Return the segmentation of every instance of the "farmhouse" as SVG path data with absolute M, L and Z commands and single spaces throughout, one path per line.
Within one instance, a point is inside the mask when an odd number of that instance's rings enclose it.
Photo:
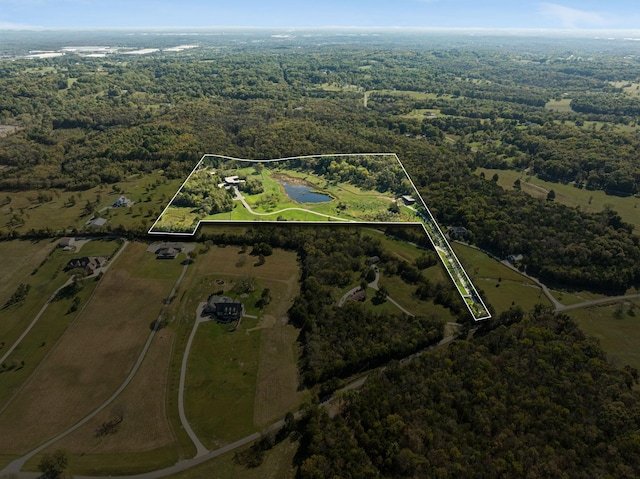
M 204 307 L 203 314 L 208 315 L 220 322 L 226 323 L 236 321 L 242 317 L 245 311 L 244 306 L 241 302 L 223 296 L 211 295 L 208 299 L 206 306 Z
M 521 254 L 512 254 L 507 256 L 507 260 L 511 263 L 514 264 L 519 262 L 523 260 L 523 255 Z

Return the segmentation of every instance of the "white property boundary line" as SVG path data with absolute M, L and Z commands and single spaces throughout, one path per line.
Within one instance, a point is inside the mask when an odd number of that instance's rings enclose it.
M 394 153 L 353 153 L 351 154 L 333 154 L 305 155 L 274 159 L 245 159 L 213 154 L 205 154 L 198 162 L 148 231 L 149 235 L 177 236 L 194 235 L 202 224 L 212 224 L 216 223 L 231 224 L 273 224 L 294 223 L 319 225 L 336 224 L 362 224 L 394 226 L 399 225 L 421 225 L 437 253 L 438 245 L 427 228 L 424 221 L 418 222 L 360 222 L 346 219 L 341 223 L 326 221 L 294 221 L 288 222 L 269 220 L 262 221 L 244 220 L 199 220 L 196 226 L 191 233 L 178 233 L 153 231 L 156 225 L 181 191 L 206 158 L 215 158 L 250 163 L 271 163 L 290 160 L 330 157 L 335 158 L 370 156 L 387 156 L 395 158 L 411 185 L 415 194 L 429 217 L 425 220 L 434 225 L 441 244 L 445 244 L 448 254 L 448 264 L 444 264 L 445 260 L 438 254 L 450 277 L 468 310 L 476 322 L 492 318 L 491 315 L 464 268 L 457 257 L 407 171 L 398 156 Z M 487 315 L 477 316 L 467 301 L 470 295 L 472 302 L 480 305 Z M 469 290 L 469 296 L 458 286 L 458 281 L 462 282 Z M 458 274 L 457 282 L 451 270 L 456 270 Z

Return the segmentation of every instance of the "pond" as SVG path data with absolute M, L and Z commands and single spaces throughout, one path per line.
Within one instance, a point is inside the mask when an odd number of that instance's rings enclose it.
M 315 192 L 313 187 L 305 184 L 296 183 L 280 180 L 280 182 L 284 187 L 286 194 L 292 199 L 300 203 L 316 203 L 332 201 L 334 199 L 330 196 L 322 193 Z

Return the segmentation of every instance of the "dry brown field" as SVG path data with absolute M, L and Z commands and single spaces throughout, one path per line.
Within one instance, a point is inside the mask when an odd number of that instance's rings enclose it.
M 163 329 L 157 333 L 141 367 L 132 381 L 118 398 L 102 412 L 78 430 L 54 444 L 46 452 L 51 452 L 57 449 L 63 449 L 74 455 L 99 454 L 126 452 L 140 452 L 149 451 L 174 443 L 174 436 L 167 420 L 166 390 L 168 379 L 168 370 L 175 333 L 169 329 Z M 112 432 L 102 435 L 98 433 L 110 421 L 116 422 L 121 419 Z
M 176 279 L 157 279 L 134 276 L 136 266 L 145 255 L 146 244 L 131 243 L 98 285 L 92 300 L 52 350 L 47 359 L 33 374 L 0 415 L 0 450 L 7 455 L 24 453 L 66 429 L 85 416 L 106 400 L 119 386 L 128 374 L 150 332 L 150 324 L 157 316 Z

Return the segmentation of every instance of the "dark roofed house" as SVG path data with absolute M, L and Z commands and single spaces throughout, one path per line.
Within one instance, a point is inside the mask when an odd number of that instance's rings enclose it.
M 155 254 L 157 255 L 157 259 L 175 259 L 179 253 L 182 253 L 183 245 L 179 243 L 163 243 L 159 248 L 155 250 Z
M 214 295 L 210 296 L 204 309 L 203 313 L 211 316 L 220 322 L 227 323 L 240 319 L 244 314 L 244 305 L 240 302 L 227 297 L 221 296 Z
M 124 196 L 120 196 L 113 204 L 113 207 L 130 207 L 133 203 L 131 200 Z
M 174 248 L 161 248 L 156 251 L 157 257 L 157 259 L 175 259 L 178 254 L 180 253 L 180 251 Z
M 82 258 L 73 259 L 68 262 L 63 271 L 69 271 L 75 269 L 82 269 L 86 271 L 87 275 L 92 275 L 95 271 L 97 269 L 104 265 L 107 259 L 106 257 L 80 257 Z

